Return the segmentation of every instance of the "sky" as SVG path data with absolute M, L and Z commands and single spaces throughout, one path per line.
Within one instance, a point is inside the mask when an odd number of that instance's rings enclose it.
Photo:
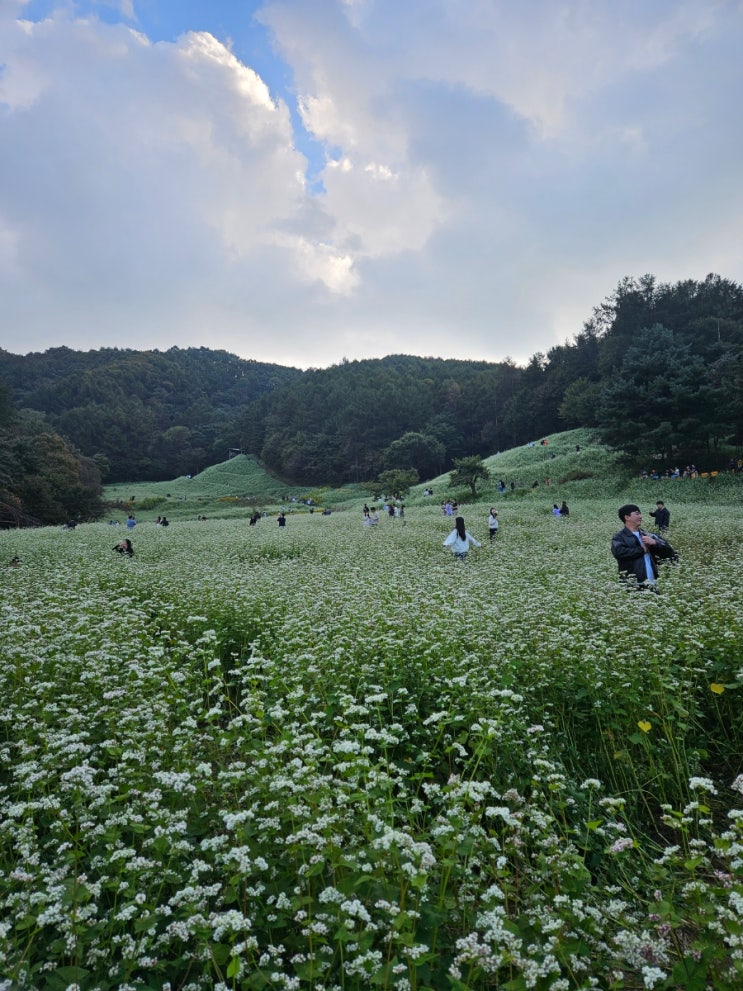
M 0 0 L 0 347 L 21 354 L 55 347 L 160 349 L 206 346 L 264 362 L 306 368 L 399 353 L 524 364 L 534 355 L 571 340 L 623 278 L 651 273 L 662 283 L 705 278 L 711 271 L 740 283 L 743 275 L 743 0 L 287 0 Z

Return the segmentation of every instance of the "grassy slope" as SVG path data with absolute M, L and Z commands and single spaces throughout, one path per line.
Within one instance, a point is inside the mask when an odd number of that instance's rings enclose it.
M 277 506 L 283 501 L 283 497 L 304 496 L 307 490 L 284 485 L 263 471 L 255 458 L 239 455 L 227 461 L 210 467 L 198 475 L 190 478 L 183 476 L 167 482 L 118 483 L 105 488 L 104 496 L 107 501 L 131 504 L 135 512 L 143 503 L 152 505 L 145 512 L 147 516 L 166 515 L 172 519 L 194 518 L 200 514 L 220 517 L 241 516 L 254 505 L 261 509 Z M 120 510 L 107 514 L 112 518 L 121 518 L 127 514 Z M 161 500 L 154 505 L 153 500 Z
M 565 499 L 571 507 L 583 500 L 617 497 L 619 501 L 637 501 L 646 509 L 661 497 L 671 506 L 684 503 L 740 504 L 743 498 L 743 478 L 728 476 L 709 479 L 666 481 L 641 480 L 629 476 L 618 455 L 595 441 L 589 430 L 580 429 L 547 436 L 547 445 L 519 446 L 484 459 L 492 478 L 478 485 L 478 502 L 526 500 L 549 511 L 553 503 Z M 242 455 L 209 468 L 190 479 L 183 476 L 172 481 L 118 484 L 106 487 L 105 499 L 127 503 L 134 495 L 133 508 L 140 517 L 149 518 L 164 514 L 173 519 L 192 519 L 200 514 L 222 518 L 245 515 L 254 507 L 274 513 L 284 504 L 301 512 L 307 509 L 290 501 L 312 497 L 318 507 L 326 506 L 337 510 L 358 509 L 372 494 L 365 485 L 351 485 L 336 489 L 287 486 L 266 473 L 255 458 Z M 451 496 L 470 502 L 461 490 L 452 490 L 447 473 L 413 487 L 406 501 L 410 506 L 426 504 L 424 489 L 433 488 L 435 501 Z M 508 486 L 505 495 L 497 494 L 497 482 L 502 479 Z M 122 509 L 107 513 L 110 518 L 124 519 L 126 512 Z M 574 472 L 592 476 L 574 480 Z M 530 488 L 535 480 L 540 484 L 536 489 Z M 162 500 L 155 505 L 144 500 Z M 510 490 L 510 482 L 515 482 L 515 491 Z

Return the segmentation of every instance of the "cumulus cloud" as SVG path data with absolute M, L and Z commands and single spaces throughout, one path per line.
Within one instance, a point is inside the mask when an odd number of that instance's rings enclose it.
M 0 82 L 2 144 L 7 151 L 0 163 L 0 257 L 6 261 L 0 272 L 18 324 L 44 319 L 43 305 L 57 294 L 61 307 L 48 321 L 83 320 L 89 311 L 118 330 L 144 323 L 151 334 L 167 311 L 169 298 L 174 310 L 173 335 L 188 319 L 185 306 L 224 281 L 238 280 L 255 293 L 267 277 L 266 256 L 272 256 L 277 282 L 296 276 L 337 283 L 337 262 L 325 245 L 314 243 L 304 184 L 305 159 L 295 150 L 287 106 L 273 100 L 260 78 L 208 32 L 188 32 L 174 44 L 151 44 L 144 35 L 124 25 L 106 25 L 90 20 L 53 20 L 5 24 L 3 50 L 4 72 Z M 284 226 L 303 228 L 302 244 L 281 234 Z M 20 277 L 24 293 L 7 283 Z M 307 254 L 318 253 L 314 264 L 307 266 Z
M 667 279 L 701 277 L 714 268 L 733 278 L 741 274 L 741 251 L 727 235 L 714 246 L 708 234 L 726 230 L 729 206 L 740 201 L 733 163 L 741 159 L 741 126 L 730 115 L 742 80 L 731 40 L 742 36 L 741 10 L 735 3 L 632 3 L 615 7 L 578 2 L 558 5 L 544 2 L 475 4 L 459 0 L 401 3 L 388 0 L 323 5 L 322 17 L 297 0 L 267 5 L 262 16 L 275 33 L 282 54 L 293 66 L 306 126 L 330 150 L 325 177 L 332 214 L 351 219 L 371 237 L 378 198 L 365 196 L 379 168 L 402 179 L 424 207 L 406 227 L 412 244 L 420 236 L 419 253 L 400 262 L 415 301 L 427 293 L 434 302 L 413 322 L 436 327 L 443 312 L 455 334 L 524 355 L 522 340 L 542 348 L 580 329 L 581 321 L 623 275 L 652 271 Z M 704 151 L 706 140 L 725 147 L 714 163 Z M 395 297 L 404 292 L 397 279 L 383 284 Z M 723 184 L 711 189 L 710 168 Z M 421 286 L 422 271 L 434 277 Z
M 469 0 L 265 0 L 258 13 L 292 81 L 287 90 L 272 89 L 230 39 L 202 29 L 154 42 L 136 0 L 109 0 L 106 22 L 73 6 L 34 21 L 22 0 L 6 0 L 0 7 L 0 345 L 9 348 L 210 345 L 264 360 L 311 365 L 396 351 L 497 360 L 509 354 L 522 361 L 571 335 L 624 275 L 652 272 L 662 279 L 702 278 L 710 271 L 740 279 L 743 260 L 737 222 L 743 137 L 737 106 L 743 75 L 739 58 L 743 13 L 734 0 L 599 5 L 580 0 L 473 3 Z M 310 184 L 306 138 L 324 155 Z

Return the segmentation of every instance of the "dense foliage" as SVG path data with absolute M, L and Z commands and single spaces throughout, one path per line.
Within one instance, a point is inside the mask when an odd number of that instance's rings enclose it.
M 617 522 L 615 498 L 575 501 L 569 520 L 553 519 L 535 494 L 502 497 L 500 535 L 460 563 L 441 544 L 451 525 L 432 504 L 365 529 L 360 512 L 292 516 L 282 531 L 271 518 L 249 528 L 246 519 L 136 526 L 133 560 L 112 553 L 115 529 L 105 525 L 0 533 L 0 561 L 19 555 L 21 566 L 4 569 L 0 630 L 0 988 L 33 990 L 327 991 L 443 991 L 738 990 L 743 982 L 743 729 L 739 547 L 743 532 L 738 505 L 673 506 L 671 537 L 682 561 L 663 572 L 660 595 L 623 589 L 607 545 Z M 487 502 L 465 508 L 468 529 L 485 538 Z M 715 489 L 700 479 L 678 482 L 676 493 Z
M 10 401 L 7 387 L 0 381 L 0 527 L 63 523 L 71 520 L 96 519 L 102 512 L 100 472 L 95 462 L 70 447 L 40 416 L 15 410 Z
M 596 427 L 604 441 L 637 456 L 686 459 L 717 469 L 723 465 L 722 446 L 743 444 L 743 287 L 713 275 L 699 283 L 658 284 L 650 275 L 638 280 L 626 279 L 596 311 L 573 341 L 536 355 L 521 369 L 508 360 L 498 364 L 451 361 L 395 355 L 380 360 L 350 362 L 306 374 L 299 382 L 266 396 L 250 409 L 242 435 L 245 448 L 257 454 L 278 476 L 305 482 L 358 481 L 374 477 L 383 469 L 416 469 L 421 479 L 432 478 L 466 456 L 484 456 L 571 427 Z
M 640 459 L 658 458 L 665 464 L 687 461 L 718 470 L 743 443 L 743 287 L 713 274 L 701 282 L 659 283 L 651 276 L 622 280 L 614 294 L 598 307 L 573 341 L 534 355 L 526 365 L 449 360 L 398 355 L 372 360 L 345 362 L 327 369 L 302 371 L 242 360 L 220 351 L 172 349 L 166 353 L 111 350 L 81 353 L 62 348 L 23 357 L 0 351 L 0 378 L 12 384 L 15 403 L 43 413 L 51 426 L 110 473 L 110 481 L 165 479 L 196 472 L 225 458 L 229 449 L 240 449 L 259 458 L 269 471 L 284 482 L 308 485 L 365 482 L 389 471 L 416 472 L 422 481 L 452 469 L 457 459 L 489 455 L 568 428 L 594 427 L 605 442 Z
M 714 275 L 699 283 L 688 280 L 673 286 L 657 284 L 649 275 L 638 281 L 624 280 L 610 303 L 596 311 L 592 327 L 600 331 L 606 325 L 599 356 L 599 369 L 602 374 L 597 418 L 604 440 L 631 452 L 658 451 L 666 458 L 715 452 L 723 440 L 739 446 L 743 443 L 743 287 Z
M 268 468 L 283 477 L 316 482 L 362 481 L 375 477 L 383 469 L 418 469 L 420 477 L 430 477 L 444 470 L 455 456 L 470 454 L 473 448 L 483 453 L 509 445 L 510 437 L 500 429 L 499 406 L 520 374 L 516 366 L 396 355 L 377 360 L 345 362 L 332 368 L 308 372 L 298 383 L 265 397 L 249 411 L 243 435 L 245 448 L 259 454 Z
M 241 446 L 236 421 L 250 403 L 269 390 L 295 380 L 302 374 L 296 369 L 244 360 L 222 351 L 172 348 L 166 352 L 117 349 L 77 352 L 65 347 L 22 356 L 0 351 L 0 381 L 5 380 L 11 388 L 15 404 L 44 413 L 51 428 L 65 437 L 86 455 L 97 458 L 109 481 L 165 479 L 199 471 L 226 458 L 229 449 Z

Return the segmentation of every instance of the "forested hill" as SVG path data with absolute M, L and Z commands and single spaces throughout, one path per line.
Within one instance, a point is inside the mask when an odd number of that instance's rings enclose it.
M 473 453 L 488 454 L 508 445 L 509 440 L 518 430 L 518 422 L 511 422 L 507 413 L 523 372 L 511 362 L 499 364 L 396 355 L 380 359 L 346 362 L 327 369 L 307 372 L 298 383 L 261 398 L 247 413 L 242 432 L 244 450 L 259 455 L 266 468 L 280 477 L 316 483 L 372 480 L 384 468 L 415 467 L 421 478 L 434 477 L 450 466 L 453 458 Z
M 43 412 L 50 427 L 85 455 L 96 458 L 107 481 L 167 479 L 199 471 L 226 458 L 228 450 L 242 444 L 237 422 L 251 403 L 277 387 L 298 381 L 303 373 L 297 369 L 242 359 L 221 350 L 173 348 L 165 352 L 110 349 L 80 352 L 64 347 L 22 356 L 0 350 L 0 379 L 10 387 L 10 397 L 15 407 Z
M 526 367 L 397 356 L 379 360 L 347 362 L 328 369 L 305 373 L 300 381 L 263 397 L 249 412 L 242 432 L 244 449 L 259 456 L 268 469 L 289 480 L 334 483 L 374 478 L 382 470 L 415 468 L 423 481 L 449 468 L 456 457 L 487 455 L 569 428 L 594 427 L 604 443 L 642 457 L 660 456 L 667 462 L 682 458 L 718 468 L 728 446 L 739 450 L 743 440 L 743 287 L 713 274 L 702 282 L 657 283 L 653 276 L 623 280 L 611 297 L 598 306 L 573 341 L 533 356 Z
M 306 371 L 243 360 L 219 350 L 174 348 L 164 353 L 111 349 L 82 353 L 63 348 L 22 356 L 0 351 L 0 384 L 7 382 L 14 410 L 31 410 L 81 455 L 94 460 L 108 482 L 170 479 L 224 460 L 232 447 L 254 455 L 280 480 L 302 484 L 334 484 L 372 480 L 383 470 L 414 469 L 422 481 L 450 469 L 457 457 L 491 454 L 555 432 L 578 427 L 595 428 L 600 441 L 645 459 L 660 456 L 666 464 L 686 459 L 712 469 L 743 446 L 743 286 L 714 274 L 699 281 L 660 284 L 651 276 L 621 281 L 613 294 L 597 307 L 573 340 L 533 356 L 527 365 L 449 360 L 398 355 Z

